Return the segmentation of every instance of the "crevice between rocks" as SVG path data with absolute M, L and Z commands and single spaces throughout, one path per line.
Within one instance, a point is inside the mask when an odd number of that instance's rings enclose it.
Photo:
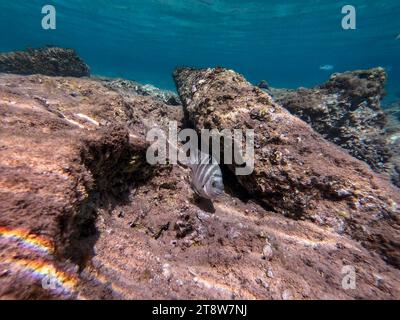
M 94 246 L 99 236 L 99 232 L 96 228 L 96 220 L 100 211 L 111 212 L 118 205 L 128 203 L 130 191 L 147 181 L 152 174 L 152 170 L 150 170 L 145 158 L 147 145 L 144 141 L 137 144 L 133 144 L 129 142 L 128 132 L 124 127 L 115 126 L 98 129 L 102 132 L 99 139 L 83 141 L 80 150 L 80 161 L 90 174 L 91 178 L 87 185 L 88 195 L 84 201 L 77 204 L 76 215 L 59 221 L 62 232 L 61 242 L 63 246 L 60 251 L 61 256 L 76 264 L 82 270 L 94 255 Z

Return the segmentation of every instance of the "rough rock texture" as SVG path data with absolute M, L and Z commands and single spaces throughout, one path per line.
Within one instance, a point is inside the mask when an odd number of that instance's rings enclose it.
M 146 96 L 150 96 L 158 100 L 163 102 L 168 105 L 172 105 L 177 106 L 181 104 L 178 95 L 172 91 L 160 89 L 149 84 L 144 85 L 132 80 L 107 78 L 102 77 L 98 78 L 106 87 L 116 90 L 122 94 L 126 93 Z
M 36 74 L 41 74 L 51 76 L 65 76 L 80 77 L 89 76 L 90 72 L 89 68 L 73 49 L 69 49 L 54 47 L 45 47 L 47 48 L 33 49 L 28 49 L 24 51 L 4 53 L 0 53 L 0 73 L 7 73 L 27 75 Z
M 341 149 L 325 140 L 304 122 L 291 114 L 274 102 L 270 96 L 258 88 L 251 85 L 240 75 L 232 71 L 221 68 L 200 70 L 185 68 L 176 70 L 174 75 L 178 90 L 186 113 L 196 129 L 211 128 L 220 130 L 255 128 L 255 171 L 250 175 L 237 177 L 240 184 L 248 191 L 251 196 L 263 203 L 265 207 L 292 218 L 309 220 L 332 229 L 341 234 L 346 234 L 360 241 L 365 247 L 380 253 L 385 260 L 396 267 L 400 266 L 399 204 L 400 199 L 399 190 L 372 172 L 364 163 L 350 156 Z
M 173 115 L 180 112 L 175 106 L 170 113 L 166 111 L 169 107 L 146 97 L 123 97 L 94 81 L 71 78 L 53 78 L 42 76 L 25 77 L 12 75 L 2 75 L 0 79 L 0 100 L 1 108 L 0 145 L 1 149 L 0 160 L 0 226 L 1 262 L 6 266 L 0 277 L 0 296 L 12 295 L 18 298 L 44 297 L 49 293 L 40 291 L 38 285 L 31 285 L 33 280 L 28 277 L 25 282 L 16 280 L 29 270 L 44 270 L 49 264 L 52 268 L 63 267 L 62 261 L 67 261 L 82 268 L 92 253 L 92 247 L 97 235 L 94 223 L 97 216 L 98 207 L 111 207 L 114 201 L 122 201 L 127 192 L 146 176 L 142 169 L 138 174 L 139 163 L 146 163 L 144 157 L 147 146 L 144 139 L 145 128 L 139 119 L 156 117 L 162 120 L 166 113 Z M 65 275 L 72 283 L 76 283 L 76 274 Z M 61 273 L 53 272 L 63 278 Z
M 142 186 L 130 194 L 131 202 L 115 207 L 111 214 L 102 214 L 97 224 L 100 236 L 95 246 L 96 254 L 92 261 L 97 271 L 96 278 L 109 285 L 116 298 L 145 299 L 278 299 L 358 299 L 363 298 L 382 299 L 397 299 L 400 294 L 399 270 L 387 264 L 376 254 L 367 250 L 355 241 L 307 221 L 296 221 L 266 210 L 252 200 L 238 198 L 231 189 L 212 204 L 196 202 L 187 177 L 188 172 L 178 167 L 173 167 L 160 172 Z M 357 271 L 357 290 L 342 290 L 343 275 L 342 268 L 347 265 L 354 266 Z M 263 255 L 269 251 L 267 260 Z
M 400 299 L 400 271 L 356 241 L 327 227 L 308 221 L 295 220 L 267 210 L 241 188 L 229 171 L 225 175 L 226 194 L 212 203 L 196 200 L 190 186 L 188 169 L 177 166 L 148 166 L 142 157 L 146 149 L 144 118 L 164 128 L 169 120 L 182 120 L 182 110 L 178 107 L 170 107 L 152 98 L 117 92 L 107 88 L 96 80 L 39 76 L 0 75 L 0 298 L 42 298 L 113 299 L 144 298 L 189 299 L 193 298 L 248 299 Z M 356 289 L 343 290 L 343 266 L 354 266 L 356 273 Z M 361 165 L 357 169 L 371 176 L 364 179 L 376 181 L 378 198 L 380 182 Z M 331 208 L 322 204 L 332 200 L 320 200 L 321 212 Z M 366 206 L 375 204 L 374 200 L 360 204 Z M 382 240 L 386 239 L 386 230 L 382 229 Z M 318 143 L 324 140 L 314 134 Z M 361 210 L 351 214 L 362 214 Z
M 276 102 L 311 125 L 315 131 L 319 132 L 323 137 L 348 150 L 351 155 L 369 164 L 374 171 L 381 172 L 385 169 L 385 165 L 390 159 L 392 155 L 390 148 L 387 143 L 385 132 L 385 126 L 387 122 L 385 114 L 381 109 L 380 102 L 384 94 L 384 87 L 386 80 L 386 75 L 383 68 L 376 68 L 368 70 L 363 70 L 333 74 L 328 82 L 311 89 L 301 88 L 297 90 L 270 90 Z
M 392 156 L 387 165 L 389 174 L 390 174 L 392 182 L 400 188 L 400 102 L 395 102 L 388 106 L 385 106 L 384 111 L 387 114 L 388 122 L 386 126 L 386 131 L 388 144 L 392 151 Z
M 387 125 L 387 129 L 388 127 L 390 132 L 397 131 L 398 131 L 398 127 L 397 125 L 400 121 L 400 101 L 397 101 L 385 106 L 384 107 L 384 111 L 387 115 L 389 119 L 389 125 Z

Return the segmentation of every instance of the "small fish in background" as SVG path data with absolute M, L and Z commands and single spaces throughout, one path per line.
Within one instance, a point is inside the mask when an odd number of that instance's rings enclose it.
M 400 32 L 395 39 L 396 40 L 400 40 Z
M 203 152 L 199 151 L 197 157 L 188 165 L 191 170 L 192 176 L 191 184 L 195 192 L 201 197 L 212 200 L 214 199 L 223 193 L 224 189 L 222 174 L 221 170 L 219 166 L 212 156 Z
M 327 65 L 320 66 L 319 69 L 325 71 L 330 71 L 334 69 L 334 66 L 332 65 L 327 64 Z

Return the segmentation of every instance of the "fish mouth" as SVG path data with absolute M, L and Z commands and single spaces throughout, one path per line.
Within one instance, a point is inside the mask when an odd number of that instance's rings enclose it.
M 223 185 L 219 185 L 213 188 L 213 193 L 217 195 L 221 195 L 224 191 L 224 187 Z

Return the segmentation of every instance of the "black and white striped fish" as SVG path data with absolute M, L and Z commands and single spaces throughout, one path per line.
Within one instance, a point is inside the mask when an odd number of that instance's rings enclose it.
M 224 192 L 224 188 L 222 174 L 220 167 L 213 157 L 199 150 L 190 155 L 190 160 L 183 162 L 179 161 L 180 164 L 188 167 L 191 169 L 191 186 L 198 195 L 202 197 L 210 200 L 214 199 Z M 168 144 L 168 146 L 179 153 L 183 152 L 176 144 L 171 142 L 164 133 L 162 129 L 160 129 L 160 133 Z M 149 131 L 153 126 L 153 128 L 158 126 L 150 123 L 146 120 L 142 120 L 145 126 Z
M 194 190 L 198 195 L 204 198 L 209 199 L 214 199 L 219 196 L 223 192 L 224 188 L 222 174 L 221 170 L 218 164 L 213 157 L 203 152 L 199 151 L 195 159 L 191 161 L 188 165 L 191 170 L 191 183 Z

